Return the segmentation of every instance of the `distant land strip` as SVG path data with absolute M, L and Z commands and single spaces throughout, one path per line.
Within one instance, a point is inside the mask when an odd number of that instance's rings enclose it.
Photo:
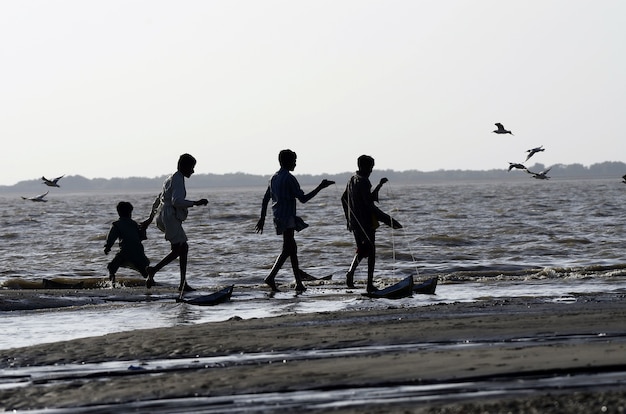
M 382 177 L 387 177 L 393 184 L 407 184 L 485 181 L 512 181 L 533 180 L 532 175 L 522 170 L 510 170 L 504 168 L 488 170 L 442 170 L 425 172 L 416 170 L 401 171 L 387 170 L 374 170 L 371 179 L 373 183 Z M 166 175 L 151 178 L 143 177 L 100 178 L 89 179 L 78 175 L 68 174 L 59 182 L 61 187 L 54 190 L 65 192 L 127 192 L 136 191 L 159 192 Z M 626 164 L 622 162 L 607 162 L 585 166 L 578 164 L 559 164 L 552 166 L 549 175 L 552 180 L 589 179 L 613 179 L 619 182 L 626 173 Z M 188 190 L 210 188 L 254 187 L 267 185 L 270 175 L 256 175 L 238 172 L 225 174 L 195 174 L 187 183 Z M 41 179 L 34 179 L 19 182 L 11 186 L 0 186 L 0 194 L 17 193 L 28 195 L 46 190 Z M 343 185 L 354 172 L 321 174 L 317 175 L 302 174 L 294 173 L 302 186 L 317 185 L 322 178 L 327 178 Z M 532 171 L 539 172 L 549 168 L 539 163 L 527 168 Z

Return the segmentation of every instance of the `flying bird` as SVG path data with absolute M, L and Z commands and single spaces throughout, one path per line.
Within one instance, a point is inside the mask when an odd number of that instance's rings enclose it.
M 526 151 L 527 152 L 529 153 L 526 158 L 526 161 L 528 161 L 535 153 L 545 151 L 542 144 L 542 146 L 533 148 Z
M 626 175 L 625 175 L 623 176 L 622 177 L 622 183 L 626 184 Z
M 30 200 L 36 202 L 45 202 L 49 201 L 45 199 L 45 197 L 49 192 L 48 190 L 46 193 L 42 194 L 32 197 L 26 197 L 22 196 L 22 199 L 26 200 Z
M 515 135 L 510 131 L 505 129 L 503 125 L 500 123 L 495 123 L 498 129 L 494 130 L 493 133 L 500 134 L 508 134 Z
M 527 170 L 528 173 L 534 176 L 533 177 L 533 178 L 540 179 L 547 179 L 551 178 L 546 174 L 551 170 L 552 167 L 549 168 L 539 173 L 535 173 L 529 170 Z
M 42 176 L 43 183 L 48 186 L 53 187 L 61 187 L 58 185 L 58 181 L 65 176 L 63 174 L 62 176 L 52 179 L 54 180 L 49 180 Z
M 509 162 L 510 165 L 509 166 L 508 171 L 510 171 L 513 169 L 519 169 L 526 170 L 526 168 L 523 164 L 517 163 L 515 163 Z

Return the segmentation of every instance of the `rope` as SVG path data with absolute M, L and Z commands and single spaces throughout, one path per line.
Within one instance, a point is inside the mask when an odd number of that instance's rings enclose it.
M 392 276 L 395 277 L 396 261 L 395 238 L 395 232 L 393 226 L 393 222 L 394 218 L 392 212 L 397 209 L 393 206 L 389 214 L 392 223 L 391 230 L 392 253 Z M 387 186 L 385 190 L 389 198 L 392 199 L 391 196 L 390 186 Z
M 393 226 L 390 226 L 391 230 L 392 258 L 392 277 L 395 277 L 396 263 L 396 251 L 395 234 Z M 353 215 L 354 219 L 355 220 L 365 236 L 370 243 L 373 244 L 369 237 L 368 238 L 367 233 L 361 223 L 353 212 L 349 203 L 348 202 L 347 208 L 348 206 L 349 215 Z M 391 187 L 387 181 L 386 186 L 386 190 L 387 194 L 390 199 L 395 200 L 395 196 L 391 195 Z M 416 272 L 419 277 L 419 271 L 417 267 L 417 263 L 409 245 L 409 250 L 412 260 L 415 265 Z M 393 223 L 394 218 L 393 214 L 389 213 L 390 218 L 392 223 Z M 403 226 L 404 233 L 406 238 L 408 238 L 405 227 Z M 398 209 L 396 207 L 392 207 L 391 211 L 395 211 Z M 339 189 L 337 186 L 336 191 L 339 193 Z M 339 195 L 339 199 L 343 193 L 341 192 Z
M 344 215 L 344 219 L 350 220 L 350 216 L 354 216 L 354 220 L 356 221 L 362 232 L 363 233 L 370 244 L 373 244 L 368 235 L 365 229 L 354 213 L 350 206 L 350 203 L 347 203 L 348 212 L 349 212 L 349 217 L 347 218 L 346 219 Z M 336 190 L 337 190 L 340 201 L 342 200 L 343 192 L 340 192 L 338 186 L 336 186 Z M 343 202 L 342 204 L 342 210 L 343 208 Z
M 418 264 L 415 258 L 415 256 L 411 248 L 410 243 L 407 243 L 407 247 L 416 271 L 416 276 L 419 276 L 419 271 Z M 393 195 L 391 190 L 392 186 L 387 183 L 386 191 L 388 196 L 390 200 L 397 200 L 397 198 Z M 392 245 L 394 249 L 392 253 L 395 266 L 395 251 L 393 226 L 392 229 Z M 406 225 L 403 225 L 402 229 L 404 236 L 405 240 L 409 240 L 408 236 L 407 229 Z M 392 206 L 392 209 L 389 211 L 396 211 L 398 210 L 396 206 Z M 393 219 L 392 214 L 389 216 Z

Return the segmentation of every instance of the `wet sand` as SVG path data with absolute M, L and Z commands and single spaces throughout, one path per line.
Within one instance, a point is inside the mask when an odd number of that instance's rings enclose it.
M 431 384 L 522 375 L 542 375 L 626 370 L 626 294 L 621 294 L 578 295 L 575 301 L 562 302 L 543 298 L 514 298 L 465 303 L 442 304 L 416 308 L 396 308 L 391 301 L 388 309 L 319 313 L 244 320 L 237 318 L 222 322 L 118 333 L 102 336 L 0 351 L 0 367 L 44 366 L 109 361 L 144 361 L 178 358 L 202 358 L 214 356 L 340 349 L 380 346 L 376 351 L 360 354 L 356 352 L 330 357 L 289 359 L 252 364 L 232 364 L 221 367 L 187 369 L 156 374 L 111 375 L 106 378 L 34 383 L 24 388 L 0 389 L 0 408 L 4 410 L 83 406 L 199 396 L 233 395 L 314 390 L 361 389 L 365 387 Z M 332 412 L 349 413 L 408 412 L 412 413 L 555 412 L 626 412 L 626 384 L 598 389 L 588 387 L 545 392 L 540 390 L 521 396 L 512 393 L 478 399 L 399 401 L 378 404 L 335 407 Z M 405 350 L 393 345 L 417 344 Z

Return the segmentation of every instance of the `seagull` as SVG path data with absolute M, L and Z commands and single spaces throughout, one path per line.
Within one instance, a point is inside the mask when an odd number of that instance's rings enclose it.
M 526 158 L 526 161 L 528 161 L 535 153 L 545 151 L 542 144 L 542 146 L 533 148 L 526 151 L 527 152 L 529 153 Z
M 551 170 L 552 167 L 549 168 L 539 173 L 535 173 L 529 170 L 527 170 L 528 173 L 533 175 L 533 178 L 540 179 L 547 179 L 551 178 L 546 174 Z
M 45 192 L 47 193 L 42 194 L 32 197 L 23 197 L 22 195 L 22 199 L 26 200 L 30 200 L 36 202 L 45 202 L 49 201 L 45 199 L 45 197 L 48 193 L 49 191 Z
M 494 133 L 501 134 L 508 134 L 506 133 L 513 135 L 511 131 L 505 129 L 501 123 L 495 123 L 498 129 L 493 131 Z
M 62 176 L 52 179 L 54 180 L 49 180 L 42 176 L 43 183 L 51 187 L 61 187 L 58 185 L 58 181 L 65 176 L 63 174 Z
M 509 166 L 508 171 L 510 171 L 513 169 L 519 169 L 526 170 L 526 168 L 523 164 L 517 163 L 515 163 L 509 162 L 510 165 Z

